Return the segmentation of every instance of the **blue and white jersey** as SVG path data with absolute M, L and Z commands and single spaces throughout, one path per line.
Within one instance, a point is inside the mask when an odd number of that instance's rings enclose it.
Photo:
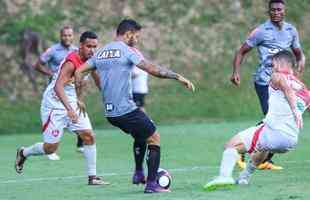
M 58 68 L 63 60 L 70 52 L 79 50 L 78 49 L 78 48 L 73 45 L 69 46 L 68 48 L 63 46 L 61 43 L 56 43 L 46 50 L 40 57 L 41 62 L 45 64 L 50 68 L 54 75 L 55 74 L 56 74 L 58 70 Z
M 273 55 L 282 50 L 288 50 L 292 48 L 301 48 L 298 33 L 295 27 L 288 23 L 284 22 L 283 26 L 281 30 L 277 27 L 269 20 L 264 23 L 260 25 L 250 33 L 249 37 L 247 38 L 246 43 L 251 47 L 257 47 L 260 62 L 254 75 L 254 80 L 256 84 L 263 85 L 268 85 L 271 76 L 272 70 L 272 61 L 271 59 Z
M 137 107 L 133 100 L 132 91 L 132 73 L 133 67 L 141 62 L 143 58 L 139 56 L 136 50 L 128 45 L 121 41 L 114 41 L 109 43 L 102 48 L 98 50 L 92 58 L 87 61 L 88 65 L 96 69 L 100 77 L 100 83 L 102 90 L 101 89 L 104 104 L 105 106 L 105 113 L 107 117 L 116 117 L 124 115 L 138 108 Z

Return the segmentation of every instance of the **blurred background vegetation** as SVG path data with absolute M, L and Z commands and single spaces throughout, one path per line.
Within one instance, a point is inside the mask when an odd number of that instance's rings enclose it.
M 40 130 L 41 125 L 39 112 L 41 96 L 47 81 L 40 74 L 36 74 L 40 90 L 39 94 L 33 92 L 30 82 L 20 69 L 21 58 L 20 53 L 20 44 L 23 31 L 28 28 L 40 33 L 42 38 L 50 45 L 58 41 L 59 30 L 63 25 L 71 24 L 76 32 L 76 46 L 79 34 L 86 30 L 96 31 L 100 36 L 100 46 L 113 39 L 115 28 L 121 19 L 128 17 L 136 19 L 144 26 L 143 37 L 139 47 L 145 54 L 147 58 L 184 74 L 196 84 L 197 90 L 193 95 L 173 81 L 150 78 L 150 93 L 146 101 L 148 114 L 158 123 L 183 123 L 187 121 L 195 122 L 255 119 L 259 120 L 262 116 L 251 78 L 257 64 L 257 57 L 255 49 L 247 57 L 242 67 L 242 83 L 240 88 L 233 87 L 229 81 L 232 69 L 232 62 L 236 49 L 242 44 L 250 30 L 267 19 L 267 0 L 160 0 L 53 0 L 1 0 L 0 5 L 0 95 L 0 133 L 20 133 Z M 310 0 L 299 0 L 297 1 L 287 1 L 287 15 L 286 20 L 294 24 L 299 31 L 306 57 L 309 57 L 310 43 L 310 12 Z M 95 88 L 92 84 L 89 88 L 87 100 L 88 110 L 95 128 L 107 126 L 103 113 L 101 100 Z M 304 78 L 306 82 L 310 83 L 309 67 L 306 67 Z

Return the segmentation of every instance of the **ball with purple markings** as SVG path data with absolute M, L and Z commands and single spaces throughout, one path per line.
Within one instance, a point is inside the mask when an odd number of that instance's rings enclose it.
M 168 189 L 170 187 L 172 180 L 171 174 L 166 170 L 162 168 L 160 168 L 158 169 L 157 178 L 157 182 L 159 186 L 165 189 Z

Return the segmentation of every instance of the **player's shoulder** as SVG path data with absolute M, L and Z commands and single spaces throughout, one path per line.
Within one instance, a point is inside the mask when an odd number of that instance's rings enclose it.
M 69 53 L 68 54 L 66 57 L 68 59 L 76 59 L 78 56 L 79 58 L 78 51 L 73 51 Z
M 136 47 L 129 47 L 130 51 L 131 51 L 136 54 L 138 55 L 138 56 L 143 58 L 144 57 L 141 51 Z
M 297 29 L 294 25 L 290 23 L 285 21 L 284 24 L 284 29 L 287 31 L 297 31 Z
M 45 50 L 43 54 L 49 53 L 50 54 L 54 53 L 59 47 L 59 43 L 56 43 L 50 46 L 50 47 Z
M 73 64 L 75 66 L 80 64 L 78 63 L 82 63 L 81 59 L 78 53 L 78 51 L 73 51 L 71 52 L 66 56 L 65 63 L 69 63 L 68 62 Z
M 60 42 L 58 43 L 53 44 L 50 48 L 54 50 L 60 50 L 64 48 L 61 44 Z
M 259 25 L 260 29 L 263 31 L 273 31 L 274 29 L 274 25 L 270 22 L 272 21 L 268 20 L 263 23 Z
M 73 51 L 69 53 L 66 57 L 63 64 L 69 65 L 74 67 L 75 68 L 79 67 L 83 62 L 81 59 L 81 58 L 78 53 L 78 51 Z
M 252 28 L 251 28 L 249 33 L 248 36 L 251 37 L 263 32 L 266 30 L 266 22 L 264 22 L 264 23 L 256 25 Z

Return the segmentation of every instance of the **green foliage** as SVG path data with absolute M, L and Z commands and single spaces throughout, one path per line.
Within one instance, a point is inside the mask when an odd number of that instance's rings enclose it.
M 162 65 L 167 66 L 191 79 L 196 84 L 197 90 L 193 95 L 177 83 L 170 80 L 159 80 L 155 78 L 150 78 L 150 92 L 146 100 L 146 110 L 156 122 L 165 124 L 182 121 L 203 121 L 229 119 L 252 119 L 259 120 L 262 116 L 252 81 L 252 75 L 258 63 L 257 53 L 254 49 L 246 57 L 241 67 L 241 88 L 233 87 L 229 81 L 232 69 L 232 63 L 235 52 L 245 39 L 248 32 L 268 18 L 266 11 L 267 1 L 240 0 L 241 6 L 240 10 L 234 10 L 233 4 L 228 3 L 224 0 L 193 1 L 181 0 L 115 1 L 111 0 L 99 1 L 88 1 L 78 0 L 68 6 L 68 2 L 55 0 L 56 4 L 48 6 L 43 6 L 38 14 L 33 14 L 31 7 L 25 7 L 16 18 L 6 18 L 4 23 L 0 23 L 0 40 L 12 44 L 16 44 L 20 32 L 26 27 L 31 27 L 44 35 L 48 40 L 52 40 L 58 30 L 54 27 L 65 22 L 72 24 L 78 32 L 88 29 L 94 30 L 99 34 L 101 46 L 112 39 L 116 25 L 127 15 L 138 20 L 145 28 L 143 32 L 141 48 L 147 58 Z M 30 100 L 13 104 L 3 100 L 5 112 L 0 113 L 0 132 L 19 132 L 26 127 L 32 130 L 39 130 L 40 125 L 39 114 L 39 100 Z M 286 20 L 297 26 L 306 56 L 309 54 L 310 44 L 308 37 L 310 30 L 308 26 L 310 5 L 307 0 L 287 1 L 287 15 Z M 97 127 L 107 126 L 103 113 L 101 97 L 94 89 L 87 99 L 88 111 L 93 124 Z M 306 67 L 304 77 L 305 83 L 310 83 L 310 69 Z M 5 93 L 0 89 L 0 95 L 4 96 L 10 92 Z M 119 11 L 124 8 L 127 12 Z M 14 79 L 19 79 L 15 74 Z M 17 111 L 23 111 L 24 115 Z
M 44 38 L 49 38 L 49 40 L 56 40 L 57 38 L 54 31 L 50 31 L 61 21 L 65 19 L 65 15 L 60 8 L 59 5 L 53 6 L 47 4 L 41 7 L 45 8 L 37 14 L 33 14 L 32 8 L 27 5 L 23 8 L 17 16 L 6 19 L 4 23 L 0 25 L 0 40 L 5 43 L 11 45 L 16 45 L 21 39 L 21 34 L 26 28 L 30 28 L 34 31 L 38 32 L 44 36 Z

